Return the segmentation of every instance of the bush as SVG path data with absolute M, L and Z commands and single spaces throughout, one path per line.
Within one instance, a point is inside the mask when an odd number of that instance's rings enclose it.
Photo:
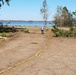
M 5 37 L 6 37 L 6 34 L 4 33 L 0 33 L 0 36 Z
M 8 33 L 2 32 L 4 33 L 0 33 L 0 36 L 5 37 L 11 37 L 15 35 L 12 33 Z
M 25 28 L 24 28 L 20 31 L 27 33 L 29 33 L 29 29 Z
M 62 30 L 57 28 L 59 27 L 53 26 L 52 32 L 54 33 L 55 37 L 61 37 L 59 36 L 66 37 L 76 37 L 76 28 L 71 27 L 71 29 L 70 27 L 68 31 L 66 31 Z
M 16 28 L 12 27 L 6 26 L 1 25 L 0 28 L 0 33 L 7 32 L 7 33 L 10 32 L 16 32 Z
M 53 26 L 52 32 L 54 33 L 56 37 L 62 36 L 63 34 L 63 30 L 58 29 L 56 26 Z

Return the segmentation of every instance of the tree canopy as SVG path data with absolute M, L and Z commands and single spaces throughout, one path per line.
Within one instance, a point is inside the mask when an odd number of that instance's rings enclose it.
M 64 26 L 72 26 L 73 16 L 69 11 L 67 8 L 67 7 L 58 6 L 57 9 L 57 11 L 55 17 L 54 16 L 55 20 L 54 22 L 57 26 L 61 26 L 59 27 Z
M 7 4 L 8 5 L 9 5 L 9 1 L 11 0 L 0 0 L 0 9 L 6 2 Z

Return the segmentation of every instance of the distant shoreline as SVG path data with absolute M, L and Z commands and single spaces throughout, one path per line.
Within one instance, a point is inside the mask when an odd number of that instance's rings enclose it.
M 13 26 L 17 25 L 18 26 L 40 26 L 44 25 L 44 22 L 42 21 L 14 21 L 16 20 L 12 21 L 7 21 L 3 20 L 1 21 L 0 19 L 0 22 L 4 25 L 8 25 Z M 46 27 L 47 26 L 53 26 L 54 24 L 54 23 L 47 21 Z
M 0 22 L 45 22 L 43 21 L 39 21 L 41 20 L 36 21 L 32 20 L 0 20 Z M 46 21 L 49 22 L 54 22 L 52 21 Z

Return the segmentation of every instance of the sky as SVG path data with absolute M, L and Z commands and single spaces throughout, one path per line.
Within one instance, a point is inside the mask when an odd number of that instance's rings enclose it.
M 44 0 L 11 0 L 10 2 L 10 6 L 9 6 L 5 3 L 0 10 L 0 20 L 36 20 L 34 21 L 38 20 L 36 21 L 40 20 L 43 20 L 42 17 L 41 13 L 40 15 L 40 10 L 42 6 L 42 4 Z M 46 0 L 47 2 L 48 7 L 49 11 L 49 16 L 48 20 L 51 21 L 54 19 L 54 16 L 56 12 L 57 8 L 57 6 L 62 6 L 62 7 L 66 6 L 70 12 L 72 12 L 76 10 L 76 0 Z

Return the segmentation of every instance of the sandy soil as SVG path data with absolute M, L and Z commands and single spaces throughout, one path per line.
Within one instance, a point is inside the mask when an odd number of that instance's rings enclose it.
M 45 35 L 40 34 L 40 28 L 36 27 L 37 28 L 31 28 L 30 26 L 31 33 L 29 34 L 20 33 L 20 35 L 17 35 L 19 36 L 15 38 L 10 40 L 11 41 L 8 41 L 0 47 L 0 70 L 2 70 L 10 66 L 23 60 L 25 60 L 33 55 L 35 55 L 38 51 L 42 49 L 43 46 L 49 42 L 49 43 L 42 53 L 34 59 L 32 59 L 26 63 L 22 63 L 24 64 L 18 66 L 14 68 L 9 71 L 7 71 L 1 75 L 76 75 L 76 39 L 72 38 L 56 38 L 52 37 L 51 33 L 48 32 L 44 34 Z M 46 37 L 46 35 L 50 35 L 50 40 L 50 41 L 48 40 L 49 38 Z

